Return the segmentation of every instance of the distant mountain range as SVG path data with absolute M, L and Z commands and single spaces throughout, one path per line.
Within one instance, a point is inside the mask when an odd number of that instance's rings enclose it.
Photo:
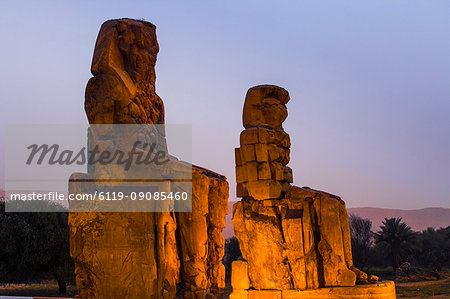
M 369 218 L 372 222 L 372 230 L 374 231 L 378 230 L 385 218 L 401 217 L 406 224 L 416 231 L 421 231 L 431 227 L 438 228 L 450 226 L 450 209 L 446 208 L 427 208 L 412 210 L 388 209 L 368 207 L 364 207 L 360 208 L 347 208 L 348 213 L 357 215 L 363 218 Z
M 450 226 L 450 209 L 446 208 L 428 208 L 413 210 L 390 209 L 367 207 L 360 208 L 347 208 L 348 214 L 354 214 L 364 218 L 369 218 L 372 222 L 372 230 L 377 231 L 385 218 L 400 217 L 415 231 L 421 231 L 431 227 L 438 228 Z M 226 226 L 223 232 L 225 238 L 230 238 L 235 234 L 231 223 L 232 215 L 232 207 L 235 201 L 229 201 L 229 213 L 226 220 Z

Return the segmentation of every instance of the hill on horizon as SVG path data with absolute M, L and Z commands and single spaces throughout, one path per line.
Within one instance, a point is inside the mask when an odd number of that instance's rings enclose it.
M 423 231 L 429 227 L 433 227 L 437 229 L 442 227 L 446 227 L 450 225 L 450 209 L 437 207 L 432 207 L 420 209 L 408 210 L 367 207 L 363 207 L 359 208 L 348 208 L 347 210 L 348 214 L 354 214 L 364 218 L 369 218 L 372 222 L 372 230 L 377 231 L 382 224 L 382 221 L 386 218 L 401 217 L 405 223 L 411 227 L 415 231 Z
M 378 231 L 380 226 L 385 218 L 402 217 L 403 221 L 415 231 L 421 231 L 431 227 L 438 228 L 450 226 L 450 208 L 444 208 L 434 207 L 410 210 L 392 209 L 369 207 L 362 207 L 360 208 L 347 208 L 348 215 L 354 214 L 364 218 L 369 218 L 372 222 L 372 231 Z M 224 237 L 227 238 L 234 236 L 234 232 L 231 221 L 232 217 L 232 206 L 237 201 L 229 201 L 229 212 L 226 219 L 226 226 L 223 232 Z

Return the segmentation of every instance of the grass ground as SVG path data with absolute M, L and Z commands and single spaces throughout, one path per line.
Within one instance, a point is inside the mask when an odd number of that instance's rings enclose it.
M 396 291 L 397 297 L 418 298 L 450 298 L 450 279 L 448 278 L 443 280 L 429 281 L 412 282 L 402 283 L 396 283 Z
M 58 286 L 56 281 L 44 281 L 39 283 L 19 284 L 8 284 L 0 285 L 0 296 L 15 296 L 46 297 L 73 298 L 78 293 L 75 286 L 67 285 L 67 294 L 59 294 L 58 290 Z
M 443 280 L 424 281 L 401 283 L 396 283 L 396 289 L 397 297 L 416 298 L 437 298 L 450 298 L 450 279 L 441 279 Z M 386 268 L 372 268 L 366 273 L 379 276 L 383 280 L 395 280 L 395 273 L 392 269 L 392 267 L 388 267 Z M 425 272 L 429 271 L 429 269 L 421 269 L 421 272 Z
M 385 280 L 394 280 L 395 278 L 395 273 L 392 268 L 393 267 L 388 267 L 384 268 L 370 268 L 367 272 L 367 274 L 371 275 L 375 275 L 379 277 L 380 279 Z

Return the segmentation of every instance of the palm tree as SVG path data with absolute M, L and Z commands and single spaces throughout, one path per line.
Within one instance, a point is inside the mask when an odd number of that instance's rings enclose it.
M 417 240 L 417 234 L 404 222 L 402 222 L 402 218 L 392 218 L 388 219 L 386 218 L 382 223 L 381 230 L 375 233 L 375 239 L 376 247 L 380 249 L 385 258 L 390 258 L 394 272 L 403 262 L 404 263 L 414 247 Z

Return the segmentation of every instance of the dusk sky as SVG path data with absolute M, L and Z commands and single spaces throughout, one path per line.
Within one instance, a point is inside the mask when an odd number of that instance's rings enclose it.
M 294 176 L 294 184 L 322 190 L 341 196 L 349 207 L 375 207 L 409 209 L 450 206 L 450 1 L 357 1 L 60 1 L 4 1 L 1 5 L 0 31 L 2 39 L 0 50 L 1 147 L 0 180 L 4 181 L 4 125 L 17 123 L 87 124 L 84 108 L 84 91 L 90 76 L 90 66 L 96 38 L 102 23 L 109 19 L 126 17 L 146 20 L 156 25 L 160 50 L 157 62 L 157 93 L 164 100 L 167 124 L 193 124 L 193 162 L 226 175 L 230 184 L 230 200 L 235 200 L 234 148 L 239 146 L 239 135 L 242 130 L 242 109 L 247 89 L 258 84 L 276 84 L 288 90 L 292 100 L 287 104 L 289 116 L 284 124 L 285 131 L 291 135 L 291 166 Z

